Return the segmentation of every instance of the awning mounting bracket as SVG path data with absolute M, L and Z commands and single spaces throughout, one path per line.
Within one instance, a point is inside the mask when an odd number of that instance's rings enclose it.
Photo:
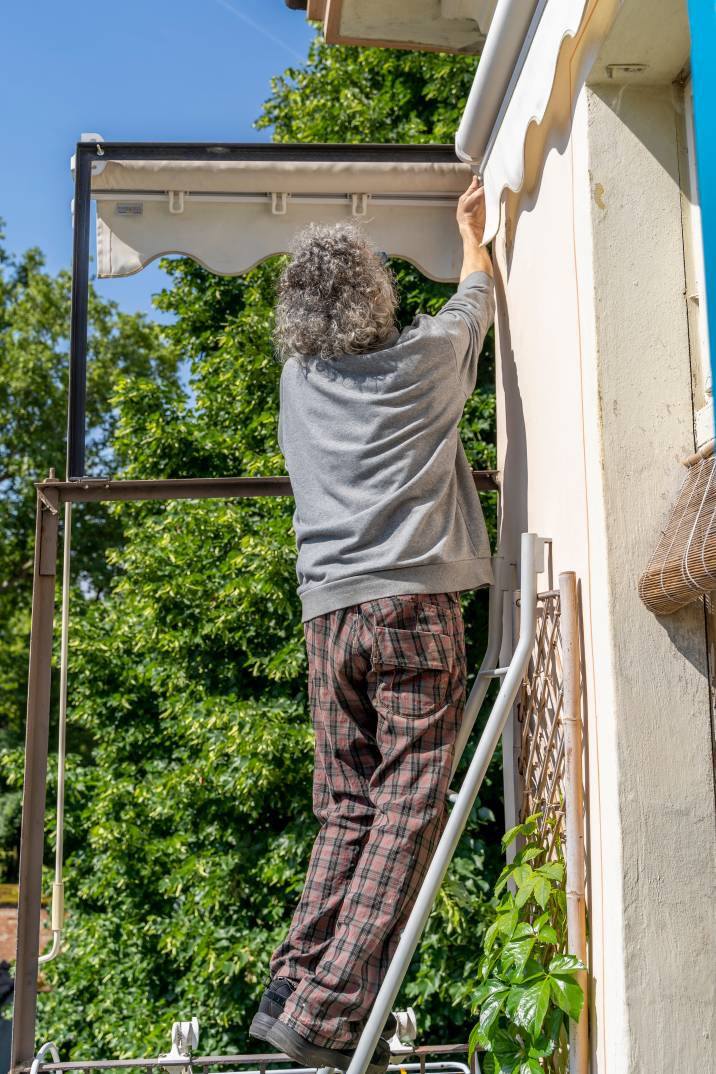
M 363 218 L 367 216 L 368 201 L 368 194 L 362 194 L 352 193 L 352 215 L 355 217 Z

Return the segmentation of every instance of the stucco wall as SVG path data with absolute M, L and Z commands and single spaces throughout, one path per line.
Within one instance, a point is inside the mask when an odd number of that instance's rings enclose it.
M 553 136 L 537 188 L 528 196 L 509 198 L 496 249 L 498 269 L 498 454 L 504 482 L 502 544 L 515 559 L 520 532 L 526 528 L 553 539 L 554 571 L 575 570 L 580 577 L 585 645 L 584 681 L 587 722 L 589 896 L 591 934 L 593 1071 L 608 1074 L 710 1070 L 713 1059 L 714 964 L 713 893 L 716 876 L 713 780 L 703 612 L 697 605 L 668 620 L 658 620 L 642 607 L 635 587 L 681 481 L 679 459 L 693 449 L 693 425 L 677 161 L 676 112 L 680 102 L 669 86 L 584 88 L 576 103 L 571 139 Z

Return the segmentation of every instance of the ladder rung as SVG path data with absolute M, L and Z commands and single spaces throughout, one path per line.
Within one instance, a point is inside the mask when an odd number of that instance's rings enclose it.
M 495 678 L 500 677 L 505 675 L 509 669 L 508 667 L 501 667 L 503 668 L 487 669 L 478 673 L 478 677 Z

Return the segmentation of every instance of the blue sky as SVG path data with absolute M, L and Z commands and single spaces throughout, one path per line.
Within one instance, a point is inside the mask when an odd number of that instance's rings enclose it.
M 287 9 L 282 0 L 124 0 L 120 3 L 83 0 L 18 0 L 4 7 L 0 59 L 1 129 L 4 159 L 0 172 L 0 217 L 4 218 L 8 249 L 19 252 L 30 246 L 41 246 L 52 272 L 71 263 L 70 201 L 73 193 L 68 161 L 80 132 L 99 132 L 106 140 L 166 140 L 225 141 L 266 140 L 269 132 L 252 129 L 268 91 L 270 77 L 305 58 L 312 33 L 303 13 Z M 118 301 L 124 309 L 151 312 L 150 294 L 160 288 L 164 277 L 154 265 L 128 280 L 96 281 L 99 292 Z

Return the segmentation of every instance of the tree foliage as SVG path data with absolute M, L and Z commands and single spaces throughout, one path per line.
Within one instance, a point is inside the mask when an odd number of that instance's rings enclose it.
M 68 773 L 67 829 L 67 927 L 64 954 L 47 969 L 48 990 L 40 996 L 39 1037 L 59 1040 L 66 1055 L 108 1057 L 162 1051 L 173 1019 L 196 1013 L 203 1025 L 202 1049 L 250 1050 L 247 1028 L 266 976 L 271 951 L 283 934 L 299 894 L 316 825 L 311 812 L 312 741 L 305 686 L 305 655 L 296 584 L 291 502 L 277 499 L 115 505 L 107 509 L 108 531 L 122 534 L 105 555 L 108 583 L 95 601 L 76 593 L 70 664 L 72 745 Z M 189 260 L 165 261 L 169 282 L 156 304 L 175 318 L 165 330 L 169 352 L 190 369 L 190 392 L 148 370 L 128 370 L 114 380 L 107 442 L 124 475 L 137 477 L 278 474 L 284 470 L 276 439 L 279 368 L 270 346 L 277 261 L 266 262 L 243 278 L 216 278 Z M 445 140 L 452 135 L 473 66 L 465 58 L 314 46 L 308 64 L 275 80 L 260 126 L 270 125 L 280 140 Z M 403 999 L 418 1004 L 421 1030 L 433 1040 L 464 1036 L 469 1019 L 470 986 L 499 852 L 493 845 L 500 776 L 490 777 L 429 926 Z M 488 345 L 477 390 L 466 410 L 462 433 L 472 464 L 480 467 L 494 464 L 492 362 Z M 438 308 L 451 289 L 425 281 L 411 266 L 397 263 L 401 322 Z M 471 661 L 474 665 L 484 644 L 484 593 L 464 601 Z M 8 778 L 17 773 L 6 755 Z
M 66 270 L 54 276 L 46 271 L 41 253 L 35 248 L 15 259 L 3 248 L 0 234 L 0 744 L 9 750 L 19 745 L 24 720 L 35 507 L 34 481 L 46 476 L 51 466 L 64 477 L 70 275 Z M 101 299 L 93 288 L 89 289 L 88 466 L 93 472 L 105 472 L 112 464 L 112 448 L 118 417 L 111 400 L 120 376 L 140 377 L 154 384 L 173 382 L 176 363 L 172 353 L 163 343 L 157 326 L 140 316 L 121 313 L 114 303 Z M 106 589 L 111 572 L 105 552 L 120 540 L 121 527 L 103 505 L 92 505 L 77 511 L 74 538 L 75 558 L 85 591 L 96 597 Z M 0 799 L 0 863 L 7 879 L 12 879 L 17 862 L 17 843 L 20 801 L 18 792 L 6 788 Z

